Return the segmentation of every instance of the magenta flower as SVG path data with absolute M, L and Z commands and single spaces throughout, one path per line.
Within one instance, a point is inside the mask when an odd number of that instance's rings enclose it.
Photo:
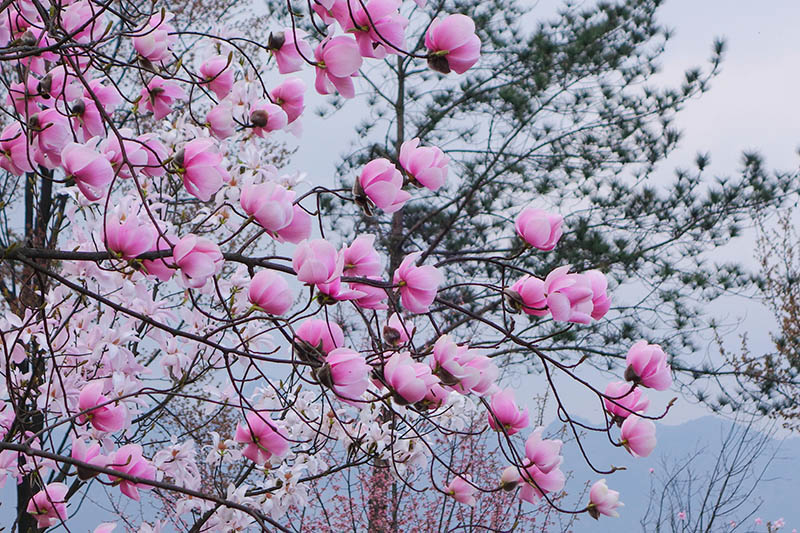
M 607 279 L 599 270 L 588 270 L 582 274 L 589 279 L 593 294 L 592 298 L 593 308 L 591 315 L 592 319 L 599 320 L 610 310 L 611 301 L 607 294 Z
M 156 474 L 156 468 L 148 461 L 143 457 L 141 445 L 133 444 L 129 444 L 119 448 L 116 452 L 109 457 L 109 462 L 108 467 L 121 473 L 145 480 L 155 480 Z M 145 483 L 138 483 L 114 476 L 109 474 L 108 476 L 111 482 L 119 485 L 121 492 L 133 500 L 140 501 L 139 490 L 150 490 L 154 487 Z
M 320 291 L 321 297 L 320 301 L 323 303 L 333 303 L 329 300 L 339 301 L 356 300 L 367 297 L 368 293 L 362 291 L 357 288 L 353 287 L 353 284 L 347 285 L 343 284 L 340 278 L 335 278 L 330 282 L 317 284 L 316 287 Z M 328 298 L 321 296 L 326 295 Z
M 323 354 L 329 354 L 332 350 L 344 346 L 344 334 L 340 326 L 334 322 L 329 322 L 319 319 L 309 319 L 302 323 L 295 333 L 295 345 L 299 340 Z
M 634 388 L 631 384 L 621 381 L 610 383 L 605 390 L 605 395 L 613 399 L 614 403 L 608 398 L 604 398 L 604 404 L 607 411 L 613 416 L 620 420 L 627 418 L 632 413 L 644 413 L 647 409 L 649 405 L 649 399 L 644 395 L 640 389 Z
M 364 277 L 379 276 L 383 269 L 381 258 L 377 251 L 374 249 L 375 235 L 369 234 L 360 235 L 347 247 L 342 250 L 343 262 L 343 275 Z
M 418 266 L 414 264 L 421 253 L 416 252 L 406 256 L 394 274 L 393 283 L 399 287 L 402 304 L 408 310 L 415 313 L 426 313 L 436 297 L 439 285 L 443 284 L 443 276 L 439 270 L 432 266 Z
M 33 140 L 36 144 L 37 149 L 34 153 L 35 161 L 49 170 L 62 165 L 61 152 L 72 140 L 72 134 L 69 121 L 59 110 L 52 108 L 40 112 L 31 119 Z
M 65 32 L 71 35 L 72 39 L 80 43 L 88 43 L 99 39 L 103 34 L 106 28 L 105 17 L 105 13 L 95 4 L 86 0 L 79 0 L 66 7 L 61 13 L 61 25 Z
M 144 109 L 153 112 L 155 120 L 161 120 L 173 111 L 177 100 L 187 100 L 187 95 L 183 88 L 173 81 L 166 80 L 156 75 L 141 91 L 141 97 L 140 101 Z
M 372 369 L 363 356 L 352 350 L 345 348 L 336 348 L 328 353 L 325 359 L 325 364 L 317 374 L 321 382 L 332 389 L 340 398 L 349 403 L 359 399 L 366 391 L 369 385 L 369 374 Z
M 259 137 L 265 137 L 267 133 L 282 129 L 288 124 L 288 116 L 281 107 L 266 100 L 260 100 L 251 106 L 250 121 L 253 127 L 252 132 Z
M 401 0 L 369 0 L 366 4 L 366 10 L 363 3 L 351 3 L 349 8 L 332 10 L 344 31 L 355 34 L 361 56 L 382 59 L 388 54 L 396 54 L 405 47 L 405 30 L 409 21 L 398 12 L 401 4 Z
M 400 209 L 411 196 L 408 192 L 402 190 L 403 184 L 403 177 L 399 170 L 387 159 L 380 158 L 371 161 L 364 166 L 359 178 L 355 183 L 353 191 L 357 203 L 369 211 L 368 204 L 370 202 L 387 213 L 392 213 Z
M 386 289 L 379 286 L 370 285 L 365 283 L 350 283 L 350 288 L 363 294 L 355 299 L 355 303 L 362 308 L 377 310 L 386 310 L 389 306 L 384 302 L 388 298 Z M 380 277 L 374 276 L 368 276 L 368 278 L 377 281 L 382 281 Z
M 475 350 L 468 349 L 459 354 L 460 361 L 467 373 L 453 388 L 463 394 L 473 393 L 479 395 L 493 394 L 496 389 L 495 382 L 499 373 L 497 366 L 489 358 L 482 354 L 478 354 Z
M 516 218 L 515 225 L 518 235 L 527 243 L 531 246 L 544 251 L 552 250 L 556 245 L 562 234 L 563 216 L 551 213 L 528 206 Z
M 462 14 L 454 14 L 442 19 L 435 19 L 427 31 L 425 38 L 425 45 L 431 52 L 428 61 L 429 66 L 434 70 L 447 74 L 452 70 L 459 74 L 463 74 L 476 63 L 480 55 L 481 42 L 475 33 L 475 25 L 472 19 Z
M 420 139 L 416 138 L 402 143 L 399 158 L 400 164 L 412 180 L 432 191 L 436 191 L 444 184 L 448 171 L 449 158 L 438 147 L 419 147 Z
M 289 242 L 297 244 L 309 238 L 311 233 L 312 218 L 299 204 L 295 204 L 293 208 L 293 214 L 291 222 L 289 225 L 277 231 L 274 237 L 280 242 Z
M 431 373 L 431 369 L 426 364 L 414 362 L 409 352 L 397 352 L 391 356 L 384 366 L 384 377 L 388 385 L 395 392 L 394 399 L 401 404 L 412 404 L 424 399 L 430 388 L 439 382 L 438 378 Z
M 601 514 L 611 517 L 620 517 L 616 509 L 625 505 L 619 501 L 619 492 L 608 489 L 605 479 L 601 479 L 593 484 L 590 490 L 590 502 L 588 506 L 588 512 L 593 518 L 598 519 Z
M 198 138 L 186 143 L 181 151 L 174 158 L 182 173 L 184 185 L 188 193 L 202 201 L 209 201 L 214 194 L 221 188 L 223 183 L 230 180 L 230 176 L 222 165 L 223 156 L 215 151 L 215 142 L 209 138 Z
M 292 221 L 295 212 L 293 203 L 295 196 L 294 191 L 289 191 L 277 183 L 270 182 L 260 184 L 244 186 L 241 191 L 240 204 L 247 215 L 252 217 L 266 230 L 272 235 L 289 226 Z
M 563 489 L 566 480 L 565 476 L 559 467 L 563 459 L 560 454 L 562 444 L 560 440 L 541 439 L 542 428 L 537 428 L 526 442 L 526 457 L 529 464 L 523 470 L 518 472 L 523 483 L 520 492 L 520 498 L 531 503 L 535 503 L 545 494 Z
M 362 58 L 356 41 L 346 36 L 337 36 L 332 38 L 327 38 L 318 45 L 314 53 L 316 61 L 316 75 L 315 88 L 319 94 L 325 95 L 337 90 L 345 98 L 353 98 L 355 94 L 352 77 L 356 75 L 362 64 Z
M 246 423 L 240 423 L 237 427 L 234 440 L 239 443 L 246 444 L 243 455 L 261 466 L 273 456 L 282 456 L 289 450 L 289 444 L 281 429 L 269 418 L 268 413 L 250 412 L 246 416 Z
M 103 394 L 104 386 L 104 380 L 95 380 L 84 386 L 80 393 L 78 401 L 78 409 L 84 413 L 78 416 L 78 421 L 82 424 L 88 421 L 96 429 L 106 432 L 116 432 L 124 427 L 128 412 L 124 404 L 112 402 Z
M 101 136 L 105 134 L 105 128 L 102 116 L 98 108 L 92 98 L 84 97 L 70 104 L 70 109 L 72 116 L 71 123 L 79 139 L 84 141 L 96 136 Z
M 29 76 L 24 84 L 20 82 L 10 84 L 7 90 L 6 103 L 12 106 L 18 113 L 24 117 L 33 117 L 39 110 L 38 104 L 43 102 L 38 90 L 39 80 L 33 76 Z
M 434 345 L 434 349 L 429 361 L 429 365 L 434 373 L 441 379 L 443 384 L 453 386 L 465 381 L 467 386 L 465 390 L 469 390 L 479 379 L 478 370 L 467 367 L 466 363 L 474 357 L 475 353 L 466 346 L 458 346 L 449 335 L 441 335 Z
M 392 313 L 389 317 L 386 324 L 383 329 L 383 335 L 385 340 L 392 346 L 402 346 L 409 342 L 415 332 L 416 328 L 414 324 L 411 320 L 403 319 L 396 313 Z
M 94 101 L 92 97 L 96 98 L 106 112 L 110 113 L 124 101 L 117 88 L 113 86 L 107 86 L 103 84 L 103 79 L 94 79 L 89 82 L 89 87 L 84 89 L 83 94 L 85 98 Z
M 454 498 L 458 502 L 469 506 L 473 506 L 476 504 L 476 500 L 474 496 L 475 487 L 468 482 L 467 480 L 460 476 L 456 476 L 444 489 L 445 493 Z
M 661 391 L 669 389 L 672 384 L 672 378 L 666 355 L 660 346 L 656 344 L 649 344 L 643 340 L 639 340 L 629 350 L 626 359 L 628 366 L 625 372 L 625 380 Z
M 295 250 L 293 257 L 292 265 L 297 275 L 297 279 L 308 284 L 315 284 L 329 283 L 338 278 L 342 275 L 343 259 L 341 255 L 331 243 L 323 239 L 306 240 L 299 244 Z
M 117 215 L 113 215 L 105 222 L 105 244 L 108 251 L 129 260 L 151 250 L 155 243 L 157 235 L 157 231 L 149 221 L 140 222 L 138 217 L 130 216 L 122 223 Z
M 637 416 L 629 416 L 623 423 L 621 427 L 621 441 L 625 448 L 635 457 L 648 457 L 657 444 L 655 424 L 651 421 Z
M 274 315 L 282 315 L 290 308 L 293 302 L 293 296 L 285 279 L 274 272 L 270 270 L 262 270 L 255 274 L 251 281 L 248 294 L 249 301 L 267 313 Z
M 133 38 L 134 47 L 139 54 L 149 60 L 154 62 L 158 62 L 168 58 L 170 48 L 174 43 L 177 37 L 175 28 L 169 22 L 172 18 L 172 14 L 159 12 L 151 16 L 142 32 Z
M 520 410 L 516 405 L 513 391 L 509 390 L 504 390 L 494 394 L 491 399 L 490 408 L 488 415 L 489 426 L 496 431 L 501 431 L 502 427 L 508 435 L 512 435 L 527 427 L 529 423 L 528 409 Z
M 26 136 L 18 122 L 13 122 L 4 128 L 0 134 L 0 167 L 9 172 L 17 176 L 27 172 L 32 172 L 33 168 L 32 163 L 34 152 L 34 148 L 28 144 Z
M 229 68 L 228 58 L 221 55 L 216 55 L 203 62 L 199 69 L 201 75 L 211 91 L 216 95 L 218 99 L 224 99 L 230 92 L 234 83 L 234 73 L 232 68 Z
M 167 256 L 149 260 L 143 260 L 142 265 L 148 274 L 156 276 L 160 281 L 165 282 L 170 280 L 175 271 L 174 258 Z M 158 251 L 171 250 L 170 246 L 163 237 L 157 236 L 155 245 L 149 250 L 151 252 Z
M 50 483 L 32 497 L 28 503 L 26 511 L 34 517 L 37 523 L 38 528 L 47 528 L 67 520 L 66 499 L 68 488 L 64 483 Z
M 107 192 L 103 189 L 114 179 L 114 171 L 109 161 L 89 145 L 83 145 L 75 143 L 69 143 L 62 151 L 61 155 L 64 169 L 67 176 L 73 178 L 77 187 L 89 200 L 96 201 L 103 197 Z
M 117 133 L 106 138 L 99 146 L 100 149 L 106 159 L 108 159 L 117 175 L 122 178 L 129 178 L 140 168 L 146 166 L 149 158 L 148 152 L 143 144 L 137 140 L 133 140 L 133 131 L 127 128 L 120 128 Z M 122 143 L 119 142 L 121 137 Z
M 304 39 L 304 33 L 299 30 L 294 30 L 291 28 L 286 28 L 283 32 L 276 34 L 271 34 L 268 43 L 270 51 L 274 56 L 276 60 L 279 73 L 286 74 L 299 71 L 303 68 L 305 61 L 304 57 L 309 60 L 313 54 L 311 46 Z
M 100 453 L 101 451 L 100 444 L 96 442 L 92 442 L 88 446 L 82 438 L 73 437 L 72 442 L 71 457 L 76 460 L 100 467 L 105 467 L 108 462 L 108 458 Z M 80 479 L 85 481 L 98 475 L 98 472 L 81 466 L 77 467 L 77 474 Z
M 593 294 L 590 280 L 579 274 L 569 273 L 570 266 L 562 266 L 554 270 L 545 278 L 544 289 L 547 295 L 547 306 L 555 321 L 580 323 L 587 324 L 591 322 L 591 314 L 593 309 L 592 298 Z
M 286 80 L 272 90 L 271 96 L 273 101 L 283 109 L 286 114 L 290 124 L 300 117 L 304 109 L 304 97 L 306 86 L 304 82 L 299 78 L 292 77 Z
M 168 153 L 167 149 L 155 133 L 147 133 L 136 138 L 143 145 L 144 151 L 147 156 L 146 164 L 141 169 L 144 174 L 151 177 L 163 176 L 166 172 L 164 164 L 168 157 Z
M 188 234 L 176 243 L 173 252 L 174 263 L 180 270 L 182 278 L 187 287 L 199 288 L 204 286 L 209 278 L 221 271 L 223 264 L 223 257 L 218 246 L 210 240 L 192 234 Z
M 550 312 L 547 306 L 547 301 L 544 281 L 533 276 L 525 275 L 504 292 L 511 307 L 516 310 L 521 310 L 527 314 L 537 316 L 546 316 Z
M 227 101 L 213 106 L 206 115 L 206 122 L 210 133 L 216 138 L 221 140 L 232 136 L 235 132 L 236 125 L 233 118 L 232 109 L 231 105 Z

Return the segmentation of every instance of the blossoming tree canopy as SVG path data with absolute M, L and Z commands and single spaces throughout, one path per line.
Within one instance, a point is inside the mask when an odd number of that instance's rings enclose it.
M 120 9 L 101 1 L 11 0 L 0 11 L 0 55 L 6 104 L 0 151 L 8 197 L 24 214 L 23 233 L 8 232 L 2 254 L 4 307 L 0 328 L 0 483 L 18 483 L 19 531 L 71 523 L 81 497 L 106 484 L 106 496 L 164 505 L 166 519 L 195 531 L 287 530 L 286 509 L 307 505 L 309 485 L 343 470 L 371 463 L 418 490 L 429 488 L 465 507 L 501 489 L 561 511 L 616 516 L 620 495 L 605 484 L 615 469 L 593 468 L 604 477 L 593 485 L 587 503 L 564 509 L 552 497 L 566 486 L 561 442 L 532 427 L 524 399 L 504 383 L 495 359 L 507 344 L 523 348 L 544 367 L 546 375 L 564 374 L 594 394 L 607 415 L 584 429 L 609 433 L 612 443 L 637 458 L 649 455 L 656 444 L 654 418 L 642 388 L 669 389 L 672 377 L 663 350 L 644 341 L 632 345 L 623 382 L 595 386 L 579 376 L 580 362 L 570 365 L 538 349 L 536 337 L 514 325 L 511 314 L 521 313 L 570 328 L 602 319 L 612 306 L 601 271 L 576 272 L 568 264 L 547 272 L 526 271 L 500 252 L 492 259 L 504 274 L 491 280 L 448 279 L 426 251 L 409 249 L 400 264 L 390 270 L 373 234 L 325 235 L 332 222 L 321 207 L 326 196 L 345 198 L 368 212 L 392 213 L 459 178 L 443 148 L 403 138 L 397 153 L 371 159 L 353 179 L 352 191 L 306 182 L 262 162 L 284 134 L 299 135 L 308 87 L 295 73 L 310 71 L 316 92 L 350 98 L 372 89 L 359 83 L 360 68 L 390 56 L 406 57 L 439 76 L 455 76 L 480 66 L 481 42 L 469 13 L 446 13 L 422 0 L 319 0 L 289 5 L 292 17 L 309 16 L 319 33 L 305 34 L 293 26 L 273 28 L 268 38 L 239 36 L 234 30 L 202 31 L 181 22 L 165 5 Z M 457 439 L 469 413 L 480 413 L 479 432 L 495 436 L 506 466 L 492 476 L 477 475 L 436 454 L 432 435 Z M 569 223 L 534 204 L 513 214 L 503 239 L 525 242 L 525 255 L 553 250 Z M 483 287 L 504 307 L 504 321 L 494 321 L 460 307 L 454 290 L 465 283 Z M 431 11 L 424 35 L 410 34 L 407 16 Z M 192 401 L 193 422 L 176 416 L 171 409 Z M 125 515 L 125 523 L 149 531 L 161 526 Z M 406 42 L 423 39 L 427 54 L 408 53 Z M 558 406 L 579 438 L 565 405 Z M 96 531 L 110 531 L 115 524 L 102 523 Z

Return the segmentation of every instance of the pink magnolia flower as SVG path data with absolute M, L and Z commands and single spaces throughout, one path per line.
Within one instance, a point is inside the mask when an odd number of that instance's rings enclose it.
M 337 90 L 345 98 L 353 98 L 355 94 L 352 77 L 356 75 L 362 64 L 362 59 L 357 42 L 349 37 L 340 35 L 332 38 L 327 38 L 320 43 L 315 50 L 314 54 L 316 61 L 316 77 L 315 88 L 319 94 L 325 95 Z
M 563 489 L 566 479 L 559 467 L 563 459 L 560 454 L 562 444 L 560 440 L 541 439 L 542 428 L 537 428 L 526 441 L 526 458 L 530 464 L 525 467 L 519 474 L 521 479 L 524 483 L 520 491 L 520 498 L 531 503 L 535 503 L 545 494 Z
M 607 487 L 605 479 L 601 479 L 593 484 L 590 490 L 590 502 L 588 506 L 588 512 L 593 518 L 598 519 L 601 514 L 611 517 L 620 517 L 616 509 L 625 505 L 619 501 L 619 492 L 611 490 Z
M 605 395 L 610 397 L 613 401 L 604 397 L 604 404 L 607 411 L 613 416 L 619 419 L 625 419 L 632 413 L 644 413 L 647 409 L 649 405 L 649 399 L 645 396 L 639 388 L 634 388 L 628 383 L 621 381 L 610 383 L 605 390 Z
M 284 110 L 279 106 L 266 100 L 260 100 L 251 106 L 250 121 L 253 127 L 252 130 L 255 135 L 263 138 L 267 133 L 285 128 L 288 123 L 288 117 Z
M 237 427 L 234 440 L 239 443 L 247 444 L 242 454 L 257 464 L 263 464 L 274 455 L 279 457 L 284 455 L 289 450 L 289 444 L 282 430 L 271 420 L 267 412 L 249 412 L 246 416 L 246 423 L 240 423 Z
M 153 112 L 155 120 L 161 120 L 172 112 L 175 108 L 175 104 L 177 100 L 186 100 L 188 97 L 183 88 L 175 82 L 156 76 L 141 90 L 141 97 L 140 101 L 144 109 Z
M 393 346 L 401 346 L 409 342 L 416 330 L 414 323 L 409 319 L 403 319 L 396 313 L 392 313 L 389 317 L 386 324 L 383 329 L 383 335 L 386 342 Z
M 512 435 L 527 427 L 529 423 L 528 409 L 520 410 L 516 405 L 513 391 L 509 390 L 504 390 L 496 393 L 492 396 L 488 417 L 489 425 L 496 431 L 502 431 L 502 427 L 508 435 Z
M 39 110 L 38 104 L 43 101 L 38 89 L 39 81 L 33 76 L 29 76 L 25 83 L 19 82 L 10 84 L 7 90 L 6 103 L 13 106 L 15 110 L 21 115 L 26 118 L 34 116 Z
M 110 533 L 116 528 L 117 524 L 116 522 L 106 522 L 102 523 L 95 528 L 92 533 Z
M 18 122 L 13 122 L 4 128 L 0 134 L 0 167 L 9 172 L 17 176 L 27 172 L 32 172 L 33 168 L 32 163 L 34 155 L 34 147 L 28 144 L 26 136 Z
M 425 45 L 431 52 L 428 62 L 430 67 L 435 70 L 447 74 L 452 70 L 459 74 L 463 74 L 476 63 L 480 55 L 481 42 L 475 33 L 475 25 L 472 19 L 463 14 L 454 14 L 442 19 L 435 19 L 430 26 L 425 37 Z
M 343 262 L 343 275 L 364 277 L 379 276 L 383 269 L 381 258 L 374 247 L 375 235 L 369 234 L 360 235 L 347 247 L 342 250 Z
M 323 354 L 329 354 L 332 350 L 344 346 L 344 334 L 340 326 L 334 322 L 329 322 L 319 319 L 309 319 L 302 323 L 295 333 L 295 345 L 300 340 L 309 346 L 314 348 Z
M 518 235 L 531 246 L 544 251 L 553 250 L 562 235 L 563 216 L 550 213 L 545 211 L 528 206 L 516 218 L 515 225 Z
M 434 345 L 434 349 L 429 361 L 429 365 L 434 373 L 441 379 L 443 384 L 453 386 L 465 381 L 465 391 L 469 390 L 471 386 L 477 383 L 478 371 L 466 365 L 476 355 L 466 346 L 460 346 L 448 335 L 441 335 Z
M 180 270 L 182 278 L 187 287 L 199 288 L 204 286 L 209 278 L 221 271 L 223 264 L 223 256 L 218 246 L 210 240 L 192 234 L 188 234 L 177 242 L 173 250 L 174 263 Z
M 91 98 L 84 97 L 70 104 L 70 111 L 72 115 L 71 122 L 78 138 L 85 141 L 95 136 L 101 136 L 105 134 L 105 129 L 104 122 L 99 109 Z
M 580 323 L 587 324 L 591 322 L 592 302 L 593 293 L 589 279 L 579 274 L 569 273 L 570 266 L 562 266 L 549 273 L 544 282 L 544 289 L 547 295 L 547 306 L 555 321 Z
M 625 372 L 625 379 L 649 388 L 662 391 L 669 389 L 673 383 L 669 365 L 666 360 L 667 356 L 658 344 L 649 344 L 643 340 L 639 340 L 629 350 L 626 359 L 628 366 Z
M 525 275 L 504 292 L 511 307 L 516 310 L 521 310 L 527 314 L 537 316 L 546 316 L 550 312 L 547 306 L 547 300 L 545 292 L 545 284 L 543 280 L 529 275 Z
M 148 221 L 141 222 L 136 216 L 130 216 L 122 223 L 117 215 L 113 215 L 105 222 L 105 244 L 108 251 L 119 255 L 125 259 L 129 260 L 151 250 L 155 243 L 157 232 L 155 227 Z
M 591 315 L 592 319 L 599 320 L 610 310 L 611 301 L 607 294 L 607 280 L 604 274 L 597 270 L 588 270 L 582 274 L 589 279 L 593 294 L 592 298 L 593 308 Z
M 121 447 L 109 457 L 109 462 L 108 467 L 121 473 L 144 480 L 155 480 L 156 474 L 156 468 L 146 459 L 142 456 L 142 447 L 136 444 L 129 444 Z M 119 485 L 121 492 L 132 499 L 138 501 L 140 498 L 138 490 L 150 490 L 154 487 L 145 483 L 138 483 L 115 476 L 108 475 L 111 482 Z
M 415 313 L 426 313 L 436 297 L 439 285 L 443 283 L 443 276 L 439 270 L 430 265 L 418 266 L 414 264 L 421 253 L 416 252 L 406 256 L 395 272 L 393 278 L 393 283 L 399 287 L 402 304 L 408 310 Z
M 224 99 L 230 92 L 234 83 L 234 73 L 232 68 L 229 68 L 229 61 L 227 57 L 220 55 L 216 55 L 203 62 L 199 69 L 201 75 L 211 91 L 216 95 L 218 99 Z
M 411 404 L 421 401 L 427 394 L 429 389 L 439 381 L 437 377 L 432 375 L 430 368 L 425 364 L 414 362 L 409 352 L 397 352 L 390 357 L 384 366 L 384 377 L 387 383 L 395 393 L 395 400 L 402 404 Z
M 405 30 L 408 24 L 408 20 L 398 12 L 402 0 L 369 0 L 366 4 L 358 3 L 351 3 L 348 9 L 333 10 L 334 14 L 344 31 L 355 34 L 361 56 L 382 59 L 388 54 L 396 54 L 405 47 Z
M 687 516 L 685 511 L 680 511 L 677 516 L 679 520 L 684 521 L 686 520 L 686 516 Z
M 444 489 L 446 493 L 454 498 L 458 502 L 469 506 L 473 506 L 476 504 L 476 500 L 474 496 L 475 488 L 467 480 L 460 476 L 456 476 Z
M 337 395 L 349 403 L 360 398 L 366 391 L 369 385 L 369 374 L 372 369 L 363 356 L 352 350 L 345 348 L 336 348 L 328 353 L 325 359 L 325 364 L 317 374 L 321 383 L 333 389 Z
M 146 163 L 141 169 L 144 174 L 151 177 L 163 176 L 166 172 L 164 164 L 168 157 L 168 153 L 167 149 L 155 133 L 148 133 L 140 136 L 137 139 L 143 146 L 147 159 Z
M 340 278 L 336 278 L 329 282 L 315 285 L 320 292 L 320 303 L 327 304 L 337 301 L 355 300 L 368 297 L 370 295 L 350 285 L 343 284 Z
M 306 240 L 299 244 L 295 250 L 293 257 L 292 265 L 297 275 L 297 280 L 310 284 L 330 283 L 342 275 L 343 263 L 343 258 L 331 243 L 323 239 Z
M 355 291 L 362 293 L 363 295 L 356 298 L 354 303 L 363 308 L 377 310 L 386 310 L 389 306 L 384 302 L 388 299 L 387 290 L 382 287 L 363 283 L 350 283 L 350 288 Z M 382 281 L 380 277 L 376 276 L 368 276 L 368 278 L 377 281 Z
M 210 132 L 216 139 L 224 139 L 232 136 L 235 132 L 235 123 L 233 117 L 231 105 L 227 102 L 223 102 L 212 107 L 206 115 L 206 121 Z
M 255 274 L 250 283 L 248 295 L 249 301 L 269 314 L 280 315 L 284 314 L 292 305 L 293 301 L 293 296 L 285 279 L 274 272 L 270 270 L 262 270 Z
M 466 371 L 467 375 L 458 382 L 453 388 L 463 394 L 473 393 L 479 395 L 493 394 L 496 390 L 495 382 L 499 373 L 497 366 L 486 356 L 478 353 L 474 350 L 469 349 L 459 356 Z
M 266 183 L 246 185 L 241 189 L 240 203 L 246 214 L 254 218 L 264 229 L 272 235 L 291 224 L 295 211 L 293 203 L 295 196 L 294 191 L 289 191 L 277 183 L 271 182 Z
M 96 99 L 107 113 L 112 112 L 124 101 L 117 87 L 104 85 L 102 79 L 98 78 L 89 81 L 88 86 L 83 92 L 84 97 L 93 101 Z
M 114 171 L 109 161 L 89 145 L 70 143 L 62 151 L 61 155 L 64 169 L 68 177 L 72 177 L 75 181 L 77 187 L 89 200 L 96 201 L 105 196 L 105 187 L 114 179 Z
M 447 176 L 449 159 L 438 147 L 419 147 L 420 140 L 416 138 L 405 142 L 401 146 L 399 157 L 400 163 L 411 179 L 421 185 L 433 191 L 438 190 L 444 183 Z
M 621 435 L 622 443 L 627 450 L 635 457 L 648 457 L 657 444 L 655 424 L 651 421 L 637 416 L 629 416 L 623 423 L 621 427 Z
M 34 517 L 39 528 L 47 528 L 67 520 L 66 497 L 69 488 L 64 483 L 50 483 L 32 497 L 28 503 L 26 511 Z
M 127 128 L 120 128 L 118 132 L 107 137 L 98 147 L 106 159 L 108 159 L 117 175 L 122 178 L 130 178 L 140 168 L 146 166 L 149 158 L 149 154 L 143 143 L 133 138 L 134 132 Z
M 214 194 L 221 188 L 223 183 L 230 180 L 229 174 L 222 165 L 223 156 L 216 151 L 216 143 L 211 138 L 198 138 L 186 143 L 183 148 L 175 157 L 176 162 L 182 170 L 183 182 L 188 193 L 202 201 L 209 201 Z
M 289 225 L 277 231 L 274 237 L 280 242 L 289 242 L 297 244 L 309 238 L 311 233 L 312 218 L 299 204 L 295 204 L 293 208 L 293 214 L 291 222 Z
M 87 0 L 80 0 L 71 4 L 64 9 L 61 14 L 61 25 L 65 32 L 71 35 L 76 42 L 83 43 L 88 43 L 96 40 L 102 37 L 106 27 L 105 18 L 105 13 L 101 10 L 99 6 Z
M 174 259 L 168 256 L 158 258 L 151 260 L 143 260 L 142 265 L 148 274 L 153 275 L 161 281 L 165 282 L 169 280 L 175 272 Z M 157 236 L 155 245 L 148 251 L 152 252 L 169 250 L 171 255 L 171 247 L 163 237 Z
M 33 140 L 36 144 L 37 149 L 34 153 L 35 161 L 49 170 L 62 165 L 61 152 L 72 140 L 72 134 L 69 121 L 60 111 L 54 108 L 50 108 L 40 112 L 31 119 Z
M 128 412 L 124 404 L 116 404 L 103 394 L 105 383 L 101 380 L 95 380 L 84 386 L 80 393 L 78 401 L 78 409 L 84 413 L 78 416 L 78 421 L 82 424 L 88 421 L 96 429 L 106 432 L 116 432 L 124 427 Z
M 268 45 L 270 51 L 275 57 L 279 73 L 286 74 L 299 71 L 303 68 L 305 61 L 304 57 L 310 60 L 313 52 L 311 47 L 303 37 L 305 36 L 304 32 L 290 28 L 286 28 L 283 32 L 275 34 L 270 34 Z
M 272 90 L 271 96 L 273 101 L 282 108 L 286 115 L 290 124 L 300 117 L 304 109 L 304 96 L 306 88 L 305 83 L 299 78 L 292 77 L 286 80 Z
M 169 50 L 177 38 L 175 27 L 169 22 L 172 18 L 172 14 L 166 13 L 160 11 L 150 17 L 144 29 L 138 35 L 133 38 L 134 47 L 140 55 L 151 61 L 156 62 L 162 61 L 169 57 Z
M 412 197 L 409 193 L 402 190 L 403 178 L 399 170 L 387 159 L 381 158 L 370 161 L 364 166 L 358 179 L 354 184 L 354 194 L 357 203 L 367 210 L 367 199 L 386 213 L 392 213 L 402 208 L 403 204 Z
M 108 458 L 100 453 L 101 449 L 99 443 L 91 441 L 89 445 L 81 438 L 72 437 L 71 457 L 76 460 L 100 467 L 105 467 L 108 462 Z M 88 480 L 98 475 L 98 472 L 85 467 L 77 466 L 77 475 L 82 480 Z

